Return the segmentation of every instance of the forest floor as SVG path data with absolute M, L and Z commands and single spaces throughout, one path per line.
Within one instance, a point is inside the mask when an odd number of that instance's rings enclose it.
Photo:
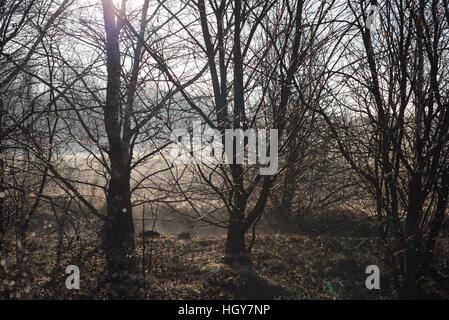
M 237 274 L 220 262 L 224 244 L 224 237 L 195 237 L 189 240 L 179 240 L 173 237 L 164 237 L 152 240 L 139 241 L 137 251 L 139 267 L 140 298 L 147 299 L 391 299 L 396 297 L 391 285 L 390 274 L 382 262 L 380 248 L 375 238 L 316 237 L 292 235 L 259 235 L 252 252 L 254 266 L 258 277 Z M 41 238 L 28 243 L 29 252 L 20 269 L 15 264 L 16 256 L 12 254 L 2 258 L 0 271 L 4 278 L 0 285 L 0 297 L 34 299 L 107 299 L 108 286 L 105 281 L 105 267 L 104 258 L 99 248 L 99 241 L 93 241 L 65 250 L 58 263 L 56 256 L 56 246 Z M 65 280 L 68 275 L 64 273 L 66 265 L 77 265 L 80 269 L 81 290 L 68 290 L 65 286 Z M 365 280 L 368 275 L 364 272 L 368 265 L 376 265 L 380 267 L 381 277 L 380 290 L 368 290 L 365 286 Z M 429 278 L 425 282 L 425 298 L 449 298 L 449 290 Z M 438 256 L 448 257 L 449 249 Z M 442 271 L 447 272 L 448 265 Z

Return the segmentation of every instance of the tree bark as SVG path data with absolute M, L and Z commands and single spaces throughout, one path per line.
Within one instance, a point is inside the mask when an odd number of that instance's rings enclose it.
M 420 246 L 420 240 L 418 236 L 419 232 L 419 223 L 422 209 L 422 205 L 419 200 L 421 191 L 421 177 L 419 171 L 412 176 L 409 185 L 409 204 L 407 210 L 407 214 L 405 222 L 405 237 L 406 242 L 405 265 L 404 283 L 401 289 L 400 296 L 401 299 L 417 299 L 419 295 L 419 282 L 420 274 L 419 276 L 420 254 L 421 253 Z
M 108 278 L 112 286 L 111 298 L 133 298 L 136 265 L 134 261 L 134 227 L 132 213 L 130 182 L 130 157 L 128 145 L 121 136 L 121 128 L 119 116 L 121 107 L 120 93 L 121 79 L 121 68 L 119 38 L 120 28 L 117 21 L 112 0 L 103 0 L 103 7 L 106 37 L 107 70 L 108 74 L 106 96 L 106 104 L 104 110 L 104 121 L 109 144 L 109 156 L 111 164 L 110 178 L 107 193 L 107 216 L 104 228 L 104 243 L 108 274 Z
M 134 289 L 134 279 L 136 272 L 136 266 L 133 255 L 135 246 L 134 239 L 134 226 L 132 214 L 131 197 L 129 179 L 129 173 L 125 167 L 120 170 L 116 170 L 109 183 L 107 199 L 107 217 L 104 228 L 105 244 L 105 252 L 107 264 L 109 281 L 111 281 L 113 292 L 118 298 L 130 297 L 130 289 Z
M 234 222 L 230 224 L 228 229 L 226 242 L 224 262 L 227 264 L 233 266 L 236 270 L 242 266 L 251 266 L 251 260 L 248 253 L 246 249 L 245 236 L 246 231 L 242 227 L 242 223 L 238 222 Z

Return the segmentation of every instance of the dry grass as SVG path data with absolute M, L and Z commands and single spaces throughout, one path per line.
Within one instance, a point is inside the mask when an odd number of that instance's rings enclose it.
M 285 235 L 265 235 L 259 237 L 253 251 L 253 261 L 259 276 L 255 278 L 236 274 L 227 267 L 220 263 L 224 241 L 224 237 L 195 237 L 191 240 L 180 240 L 170 237 L 145 242 L 145 265 L 142 264 L 144 249 L 140 240 L 136 254 L 139 262 L 140 297 L 144 299 L 391 299 L 396 295 L 389 284 L 389 272 L 382 264 L 376 239 L 323 237 L 312 237 Z M 0 290 L 6 296 L 12 298 L 43 299 L 107 299 L 108 286 L 105 282 L 105 266 L 98 240 L 92 240 L 65 253 L 58 268 L 55 261 L 56 246 L 49 239 L 34 239 L 29 245 L 29 253 L 20 273 L 11 254 L 6 259 L 6 278 Z M 65 266 L 71 264 L 79 265 L 81 272 L 81 291 L 70 291 L 65 288 Z M 366 277 L 364 268 L 371 264 L 378 264 L 381 270 L 381 290 L 366 290 L 364 283 Z M 430 288 L 432 297 L 447 298 L 448 290 L 438 286 L 429 279 L 426 283 L 426 288 Z

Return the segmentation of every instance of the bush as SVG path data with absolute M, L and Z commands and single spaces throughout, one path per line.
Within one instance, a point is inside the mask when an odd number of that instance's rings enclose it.
M 352 211 L 341 209 L 332 209 L 299 216 L 295 216 L 293 219 L 294 232 L 300 234 L 316 236 L 322 235 L 344 237 L 372 237 L 377 235 L 377 231 L 374 224 L 370 218 L 364 215 L 356 213 Z

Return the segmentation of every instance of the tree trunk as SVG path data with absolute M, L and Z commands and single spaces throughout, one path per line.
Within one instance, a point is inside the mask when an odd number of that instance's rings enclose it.
M 111 298 L 132 298 L 135 290 L 136 265 L 134 261 L 134 227 L 132 213 L 130 183 L 130 154 L 128 140 L 121 138 L 121 123 L 119 117 L 121 110 L 121 99 L 120 95 L 121 83 L 121 56 L 119 42 L 120 27 L 114 12 L 114 5 L 112 0 L 102 0 L 106 35 L 107 74 L 108 73 L 106 96 L 106 103 L 104 109 L 104 121 L 109 144 L 109 157 L 111 165 L 110 179 L 107 192 L 107 217 L 104 227 L 104 244 L 109 280 L 112 286 Z
M 3 252 L 3 245 L 6 231 L 5 212 L 4 206 L 5 202 L 5 197 L 4 180 L 3 176 L 4 174 L 4 161 L 1 157 L 1 154 L 2 150 L 0 145 L 0 256 Z
M 224 262 L 229 265 L 233 266 L 234 269 L 238 271 L 243 267 L 251 267 L 252 265 L 251 260 L 249 254 L 246 249 L 245 236 L 245 231 L 242 227 L 242 224 L 237 222 L 238 223 L 231 223 L 228 229 L 227 237 L 226 242 Z
M 4 180 L 5 164 L 4 159 L 5 155 L 3 153 L 3 117 L 4 113 L 3 100 L 0 96 L 0 256 L 3 252 L 3 244 L 6 232 L 5 211 L 4 207 L 6 194 L 5 195 Z
M 430 226 L 430 229 L 427 238 L 425 250 L 423 254 L 423 262 L 422 262 L 420 274 L 424 275 L 428 274 L 431 270 L 431 265 L 433 258 L 436 242 L 445 218 L 449 192 L 449 169 L 446 169 L 443 174 L 441 178 L 441 182 L 438 188 L 437 193 L 437 203 L 435 211 L 435 216 Z
M 407 300 L 414 300 L 418 299 L 419 295 L 419 277 L 418 270 L 419 262 L 418 264 L 419 258 L 419 254 L 417 250 L 412 249 L 408 249 L 405 257 L 406 261 L 405 266 L 406 266 L 405 270 L 404 281 L 399 295 L 400 299 Z
M 278 202 L 275 208 L 277 212 L 275 213 L 280 219 L 281 227 L 283 231 L 289 232 L 293 232 L 295 228 L 296 221 L 291 220 L 293 217 L 292 212 L 293 202 L 296 184 L 296 175 L 297 173 L 294 167 L 294 164 L 293 164 L 287 168 L 282 184 L 282 188 L 279 193 L 279 197 Z
M 421 254 L 420 245 L 420 240 L 418 235 L 419 221 L 422 209 L 419 199 L 420 191 L 421 190 L 420 175 L 416 174 L 411 180 L 409 184 L 409 204 L 407 210 L 407 214 L 405 222 L 406 249 L 405 258 L 405 267 L 404 282 L 400 294 L 400 299 L 417 299 L 419 295 L 419 282 L 420 252 Z
M 104 239 L 105 251 L 109 281 L 111 282 L 113 296 L 119 298 L 125 298 L 133 296 L 132 292 L 135 288 L 136 265 L 134 259 L 134 250 L 135 246 L 134 239 L 134 228 L 132 212 L 130 186 L 128 169 L 124 168 L 112 176 L 109 185 L 107 199 L 107 218 L 104 227 Z

